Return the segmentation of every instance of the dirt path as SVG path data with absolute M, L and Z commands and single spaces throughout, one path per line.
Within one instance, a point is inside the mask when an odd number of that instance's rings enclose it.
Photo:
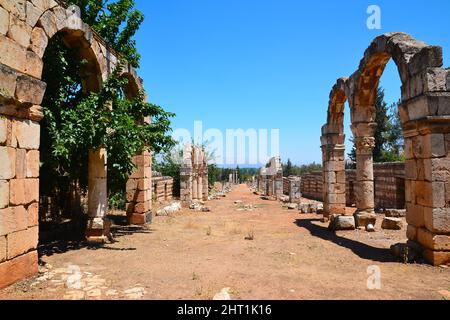
M 326 225 L 319 220 L 320 216 L 311 214 L 303 215 L 296 210 L 283 209 L 279 202 L 262 200 L 251 192 L 245 185 L 237 186 L 226 198 L 209 202 L 212 212 L 206 213 L 183 211 L 172 217 L 156 217 L 149 228 L 117 227 L 116 234 L 117 242 L 98 249 L 86 248 L 58 248 L 54 254 L 43 256 L 42 260 L 52 266 L 48 269 L 42 268 L 40 278 L 34 278 L 0 291 L 0 299 L 181 299 L 210 299 L 223 288 L 230 288 L 232 299 L 442 299 L 442 292 L 450 289 L 450 269 L 423 265 L 408 265 L 395 262 L 388 249 L 391 244 L 406 240 L 404 231 L 382 231 L 378 225 L 378 232 L 348 231 L 333 233 L 326 230 Z M 381 290 L 368 290 L 367 283 L 369 266 L 377 266 L 381 272 Z M 240 200 L 255 207 L 252 211 L 242 211 L 242 205 L 235 205 L 234 200 Z M 75 288 L 67 289 L 67 283 L 76 283 Z

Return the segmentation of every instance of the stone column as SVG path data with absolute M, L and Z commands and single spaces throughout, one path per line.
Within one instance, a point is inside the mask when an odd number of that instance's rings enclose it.
M 204 171 L 202 178 L 203 178 L 203 201 L 207 201 L 209 196 L 209 192 L 208 177 L 208 171 L 207 167 Z
M 197 198 L 200 200 L 204 199 L 203 198 L 203 177 L 201 173 L 198 175 L 197 182 L 198 180 L 197 185 L 198 186 L 197 193 Z
M 354 215 L 355 217 L 355 222 L 357 227 L 365 227 L 369 224 L 375 225 L 376 219 L 374 200 L 374 186 L 373 163 L 373 149 L 375 146 L 375 139 L 373 135 L 376 127 L 376 123 L 359 123 L 351 126 L 356 140 L 356 202 L 357 210 Z
M 429 119 L 422 119 L 410 122 L 404 125 L 406 165 L 405 170 L 405 196 L 407 213 L 406 218 L 408 224 L 407 231 L 408 242 L 414 249 L 421 248 L 423 255 L 427 261 L 434 265 L 442 265 L 450 263 L 450 120 L 429 117 Z M 448 106 L 450 104 L 450 98 L 446 97 Z M 411 103 L 411 109 L 417 106 Z M 440 103 L 446 100 L 442 99 Z
M 198 179 L 197 175 L 195 175 L 192 180 L 192 200 L 197 200 L 198 198 Z
M 325 221 L 328 221 L 332 215 L 346 215 L 345 190 L 345 147 L 345 135 L 339 132 L 343 130 L 334 130 L 326 125 L 322 129 L 322 138 L 321 136 L 323 167 L 323 197 L 324 211 L 323 215 Z
M 133 160 L 135 167 L 135 169 L 129 178 L 126 185 L 127 201 L 127 217 L 130 224 L 142 225 L 151 222 L 152 214 L 152 174 L 151 167 L 152 161 L 150 152 L 146 151 L 141 154 L 134 157 Z
M 88 223 L 86 231 L 86 239 L 90 242 L 98 242 L 102 243 L 106 241 L 110 231 L 109 229 L 110 223 L 105 218 L 107 214 L 108 207 L 107 198 L 107 158 L 106 149 L 101 148 L 99 149 L 89 151 L 88 166 Z

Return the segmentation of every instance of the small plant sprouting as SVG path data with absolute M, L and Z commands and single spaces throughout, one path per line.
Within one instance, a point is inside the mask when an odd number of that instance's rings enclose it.
M 206 231 L 206 235 L 209 236 L 211 236 L 212 232 L 212 230 L 211 226 L 208 226 Z

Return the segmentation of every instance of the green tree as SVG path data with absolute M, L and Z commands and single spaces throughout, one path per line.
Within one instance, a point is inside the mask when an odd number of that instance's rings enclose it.
M 401 151 L 403 142 L 402 137 L 402 130 L 398 112 L 398 102 L 388 107 L 388 106 L 384 99 L 385 96 L 384 89 L 380 87 L 377 91 L 375 103 L 375 121 L 377 125 L 374 135 L 375 141 L 375 146 L 373 150 L 373 156 L 374 162 L 382 162 L 401 161 L 402 159 Z M 355 162 L 356 160 L 356 150 L 354 137 L 352 140 L 353 146 L 348 155 L 349 159 Z
M 288 159 L 286 164 L 284 165 L 283 166 L 283 174 L 285 177 L 289 177 L 289 176 L 293 175 L 293 168 L 292 163 L 290 159 Z
M 67 48 L 60 33 L 50 40 L 44 56 L 43 80 L 47 83 L 47 90 L 42 104 L 44 108 L 44 118 L 41 124 L 41 177 L 40 182 L 41 194 L 57 198 L 63 212 L 65 209 L 64 198 L 74 187 L 85 191 L 87 184 L 87 166 L 88 150 L 103 147 L 108 150 L 108 187 L 111 197 L 119 191 L 124 196 L 125 183 L 133 168 L 132 157 L 136 154 L 145 150 L 158 152 L 171 146 L 173 142 L 168 134 L 170 130 L 170 118 L 175 115 L 164 111 L 161 107 L 144 101 L 144 93 L 140 92 L 133 98 L 126 97 L 124 90 L 128 80 L 120 76 L 125 60 L 138 68 L 140 57 L 136 49 L 133 37 L 143 20 L 143 15 L 134 8 L 134 0 L 103 1 L 99 0 L 69 0 L 68 4 L 74 4 L 80 7 L 82 19 L 103 37 L 120 55 L 120 63 L 98 92 L 88 92 L 82 85 L 86 72 L 87 61 L 82 59 L 78 48 Z M 141 120 L 145 117 L 152 117 L 152 123 L 148 125 Z

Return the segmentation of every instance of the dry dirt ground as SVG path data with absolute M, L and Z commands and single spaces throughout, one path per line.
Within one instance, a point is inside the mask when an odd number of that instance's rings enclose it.
M 39 275 L 0 291 L 0 299 L 210 299 L 224 288 L 229 288 L 231 299 L 443 299 L 450 287 L 450 269 L 422 264 L 405 264 L 396 262 L 389 249 L 391 244 L 406 240 L 404 231 L 380 230 L 381 217 L 377 225 L 377 232 L 353 231 L 331 232 L 326 229 L 326 224 L 320 222 L 320 215 L 301 214 L 296 210 L 283 209 L 279 202 L 262 200 L 251 192 L 246 185 L 236 186 L 225 198 L 208 202 L 213 211 L 206 213 L 184 210 L 171 217 L 155 217 L 150 227 L 115 226 L 114 231 L 117 242 L 96 249 L 77 244 L 65 243 L 45 248 L 41 253 L 42 264 Z M 381 289 L 368 290 L 368 266 L 377 266 L 381 272 Z M 246 211 L 234 200 L 240 200 L 253 206 L 252 211 Z

